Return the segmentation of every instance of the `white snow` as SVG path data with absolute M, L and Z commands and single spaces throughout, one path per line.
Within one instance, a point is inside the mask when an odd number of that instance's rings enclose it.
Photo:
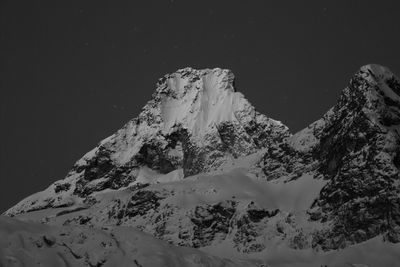
M 161 174 L 145 166 L 140 168 L 138 175 L 135 182 L 131 185 L 138 183 L 166 183 L 171 182 L 178 181 L 182 180 L 184 176 L 183 173 L 183 169 L 178 169 L 166 174 Z
M 247 174 L 247 170 L 239 168 L 220 175 L 199 175 L 187 178 L 179 182 L 173 182 L 169 183 L 152 185 L 150 188 L 155 188 L 171 190 L 175 192 L 174 196 L 170 196 L 168 200 L 169 203 L 185 209 L 194 206 L 204 204 L 213 204 L 233 197 L 244 200 L 254 201 L 266 209 L 271 210 L 279 209 L 285 211 L 303 211 L 309 208 L 321 189 L 326 184 L 326 180 L 314 179 L 312 175 L 306 174 L 294 181 L 286 182 L 283 180 L 269 181 L 251 178 Z
M 174 125 L 180 123 L 194 135 L 202 135 L 212 126 L 225 121 L 236 121 L 235 112 L 243 109 L 249 104 L 242 94 L 234 91 L 227 76 L 232 75 L 229 70 L 218 69 L 204 70 L 204 74 L 199 80 L 192 84 L 188 83 L 188 77 L 182 78 L 180 74 L 176 74 L 166 82 L 171 90 L 178 93 L 178 97 L 163 95 L 160 109 L 161 111 L 163 132 L 168 133 Z

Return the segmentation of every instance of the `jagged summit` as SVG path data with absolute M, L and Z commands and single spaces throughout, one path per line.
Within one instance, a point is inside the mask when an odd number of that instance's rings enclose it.
M 239 122 L 240 119 L 236 117 L 235 113 L 246 111 L 254 112 L 254 109 L 241 93 L 236 92 L 234 86 L 234 75 L 230 70 L 217 68 L 213 69 L 196 70 L 192 68 L 183 68 L 172 74 L 167 75 L 158 81 L 156 93 L 153 96 L 153 100 L 149 102 L 144 109 L 153 109 L 154 115 L 159 117 L 163 133 L 168 133 L 177 125 L 189 130 L 194 135 L 203 135 L 209 130 L 219 124 L 226 121 Z
M 378 91 L 381 95 L 398 101 L 400 98 L 400 82 L 398 78 L 386 67 L 376 64 L 369 64 L 360 68 L 359 72 L 355 76 L 359 75 L 363 78 L 367 80 L 370 84 L 375 86 L 370 87 L 370 89 L 374 89 Z
M 191 67 L 187 67 L 185 68 L 179 69 L 173 73 L 164 75 L 163 77 L 159 79 L 157 83 L 157 86 L 160 90 L 160 86 L 167 80 L 172 89 L 176 90 L 177 89 L 184 89 L 178 85 L 178 88 L 174 82 L 178 82 L 182 80 L 189 80 L 194 81 L 213 77 L 215 79 L 218 77 L 224 80 L 229 86 L 222 87 L 214 86 L 208 87 L 209 89 L 214 90 L 234 90 L 235 92 L 234 83 L 235 77 L 232 71 L 228 69 L 214 68 L 199 69 L 195 69 Z M 204 88 L 199 87 L 200 90 Z
M 381 79 L 385 77 L 390 77 L 394 75 L 390 70 L 389 68 L 378 64 L 376 64 L 370 63 L 372 64 L 367 64 L 361 67 L 360 70 L 360 71 L 364 72 L 368 72 L 376 77 Z

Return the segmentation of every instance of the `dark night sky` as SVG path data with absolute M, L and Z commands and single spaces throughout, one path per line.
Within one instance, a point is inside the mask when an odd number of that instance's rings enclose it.
M 362 65 L 373 62 L 384 64 L 400 75 L 400 30 L 399 1 L 212 1 L 101 1 L 4 1 L 0 2 L 0 73 L 1 103 L 0 208 L 0 213 L 26 196 L 45 188 L 52 182 L 62 178 L 77 159 L 140 112 L 141 108 L 151 96 L 158 77 L 189 65 L 195 68 L 218 67 L 232 69 L 237 78 L 236 85 L 259 111 L 283 122 L 295 132 L 317 119 L 335 103 L 340 92 L 354 72 Z

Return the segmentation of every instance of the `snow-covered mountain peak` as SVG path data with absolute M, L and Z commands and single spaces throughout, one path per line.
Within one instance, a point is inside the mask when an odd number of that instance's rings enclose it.
M 51 206 L 52 207 L 70 205 L 74 202 L 81 201 L 98 192 L 110 189 L 118 190 L 138 184 L 178 181 L 186 177 L 217 170 L 224 164 L 235 161 L 236 158 L 247 156 L 281 142 L 290 135 L 288 128 L 283 124 L 257 112 L 244 96 L 234 89 L 234 74 L 229 70 L 219 68 L 199 70 L 185 68 L 164 76 L 158 81 L 156 90 L 151 99 L 143 108 L 138 117 L 131 120 L 114 134 L 100 142 L 98 146 L 84 155 L 73 167 L 64 180 L 56 182 L 43 192 L 33 195 L 9 210 L 8 214 Z
M 217 68 L 213 69 L 196 70 L 192 68 L 183 68 L 172 74 L 167 75 L 160 79 L 158 83 L 156 92 L 153 96 L 153 100 L 144 109 L 150 109 L 155 106 L 154 115 L 159 117 L 162 131 L 166 134 L 173 130 L 177 124 L 184 128 L 189 130 L 193 135 L 205 135 L 210 129 L 223 122 L 237 122 L 236 112 L 254 112 L 254 108 L 248 102 L 241 93 L 236 92 L 234 88 L 234 75 L 230 70 Z

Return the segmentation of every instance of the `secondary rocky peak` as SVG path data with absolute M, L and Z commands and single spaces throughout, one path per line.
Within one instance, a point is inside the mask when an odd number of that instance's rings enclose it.
M 371 64 L 362 67 L 353 77 L 348 86 L 343 91 L 336 105 L 327 112 L 323 117 L 289 139 L 289 143 L 295 151 L 303 153 L 303 158 L 307 155 L 319 162 L 316 166 L 318 172 L 329 181 L 321 191 L 319 198 L 314 202 L 312 214 L 317 220 L 326 221 L 334 221 L 335 228 L 326 230 L 320 240 L 316 239 L 316 246 L 320 246 L 324 249 L 329 249 L 343 247 L 347 243 L 359 243 L 380 234 L 385 234 L 388 239 L 398 242 L 400 238 L 399 179 L 400 137 L 400 88 L 398 80 L 386 67 Z M 368 221 L 364 218 L 375 218 Z M 390 209 L 389 216 L 387 209 Z
M 358 70 L 350 80 L 349 84 L 342 92 L 336 105 L 326 112 L 323 117 L 296 134 L 291 138 L 290 143 L 296 150 L 303 151 L 308 151 L 316 146 L 321 139 L 324 132 L 333 130 L 346 132 L 351 130 L 356 131 L 354 125 L 368 125 L 377 129 L 386 130 L 383 128 L 400 125 L 400 83 L 398 78 L 386 67 L 375 64 L 370 64 L 362 67 Z

